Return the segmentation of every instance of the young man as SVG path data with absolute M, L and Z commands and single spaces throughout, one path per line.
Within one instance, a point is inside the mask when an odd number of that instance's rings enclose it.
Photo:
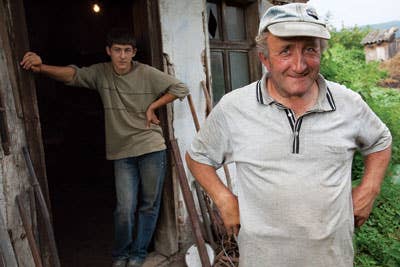
M 390 159 L 391 135 L 387 128 L 371 110 L 358 94 L 338 84 L 326 80 L 319 74 L 321 54 L 330 35 L 325 25 L 319 18 L 315 10 L 305 4 L 297 3 L 272 7 L 265 13 L 260 22 L 259 35 L 256 40 L 260 50 L 259 57 L 267 72 L 260 81 L 236 90 L 224 96 L 213 110 L 192 144 L 186 157 L 188 166 L 194 176 L 209 194 L 220 211 L 227 230 L 235 234 L 239 233 L 240 267 L 272 266 L 287 267 L 353 267 L 352 237 L 354 225 L 361 226 L 369 216 Z M 238 197 L 231 193 L 219 179 L 215 170 L 226 162 L 236 162 Z M 352 158 L 357 149 L 365 156 L 365 170 L 361 184 L 352 190 L 351 181 Z
M 111 62 L 95 64 L 89 67 L 79 68 L 75 66 L 68 66 L 62 67 L 43 64 L 41 58 L 33 52 L 26 53 L 21 62 L 22 67 L 35 73 L 40 73 L 71 86 L 83 87 L 97 90 L 101 96 L 105 114 L 106 148 L 107 159 L 114 161 L 115 180 L 117 199 L 117 206 L 115 212 L 115 242 L 112 255 L 114 267 L 141 266 L 145 259 L 148 247 L 155 228 L 158 216 L 166 164 L 166 147 L 159 121 L 155 113 L 158 108 L 177 99 L 185 97 L 188 93 L 187 87 L 182 83 L 174 78 L 147 65 L 132 60 L 137 51 L 135 40 L 126 29 L 115 29 L 108 34 L 106 52 L 111 57 Z M 131 239 L 134 232 L 137 233 L 135 240 Z

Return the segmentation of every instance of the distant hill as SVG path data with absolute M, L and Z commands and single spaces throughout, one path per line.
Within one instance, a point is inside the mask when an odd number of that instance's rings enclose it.
M 400 38 L 400 21 L 389 21 L 391 22 L 387 22 L 378 24 L 374 24 L 361 26 L 361 28 L 368 27 L 372 28 L 373 29 L 388 29 L 392 27 L 397 27 L 398 29 L 396 33 L 396 38 Z

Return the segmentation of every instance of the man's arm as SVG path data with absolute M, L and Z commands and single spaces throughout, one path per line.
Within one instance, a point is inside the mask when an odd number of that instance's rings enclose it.
M 354 188 L 352 192 L 353 203 L 355 222 L 355 226 L 359 227 L 360 226 L 365 223 L 371 212 L 373 207 L 373 204 L 380 191 L 382 181 L 383 181 L 387 167 L 390 161 L 391 155 L 391 147 L 389 147 L 384 150 L 367 155 L 364 160 L 365 170 L 360 185 Z
M 30 70 L 35 73 L 40 73 L 45 75 L 58 81 L 66 83 L 72 81 L 76 71 L 73 67 L 65 66 L 66 67 L 58 66 L 54 66 L 43 64 L 41 58 L 35 53 L 31 52 L 27 52 L 24 56 L 20 64 L 25 70 Z
M 177 96 L 174 95 L 169 93 L 165 93 L 165 94 L 149 105 L 149 106 L 146 111 L 146 127 L 149 128 L 151 123 L 158 125 L 160 124 L 160 122 L 155 113 L 155 110 L 167 104 L 173 102 L 176 98 L 177 100 Z
M 203 164 L 196 161 L 192 159 L 188 153 L 186 153 L 186 163 L 192 174 L 209 195 L 216 205 L 220 213 L 226 229 L 227 229 L 228 234 L 237 234 L 239 230 L 240 219 L 239 216 L 239 207 L 237 197 L 222 183 L 217 174 L 215 168 L 209 165 Z

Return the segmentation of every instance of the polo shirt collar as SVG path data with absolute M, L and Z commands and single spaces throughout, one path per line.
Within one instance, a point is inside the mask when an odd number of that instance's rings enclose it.
M 335 111 L 336 109 L 335 101 L 331 92 L 327 85 L 326 81 L 322 75 L 318 74 L 317 82 L 319 87 L 319 93 L 317 101 L 313 108 L 309 112 L 316 112 Z M 266 87 L 267 81 L 269 75 L 267 71 L 262 77 L 256 84 L 256 93 L 257 101 L 261 104 L 266 105 L 277 104 L 281 106 L 281 104 L 279 103 L 270 96 Z

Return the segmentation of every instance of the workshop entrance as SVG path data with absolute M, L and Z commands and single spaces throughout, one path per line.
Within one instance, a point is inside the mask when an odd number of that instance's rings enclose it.
M 113 237 L 113 212 L 115 204 L 115 194 L 112 162 L 105 160 L 105 144 L 103 111 L 101 101 L 96 91 L 80 88 L 69 87 L 43 76 L 36 75 L 35 80 L 39 111 L 43 137 L 49 193 L 54 224 L 55 236 L 62 266 L 111 266 L 111 248 Z M 124 0 L 80 1 L 24 0 L 24 2 L 30 49 L 40 55 L 44 63 L 52 65 L 70 65 L 85 66 L 108 60 L 105 50 L 106 33 L 113 27 L 125 27 L 134 32 L 137 39 L 138 52 L 135 59 L 159 68 L 162 61 L 159 28 L 153 23 L 159 23 L 157 1 L 132 1 Z M 177 249 L 177 236 L 172 222 L 171 231 L 176 240 L 164 240 L 169 244 L 175 244 L 164 251 L 171 253 Z M 168 220 L 161 216 L 160 220 L 176 221 L 170 214 Z M 164 239 L 156 235 L 155 240 Z M 170 225 L 169 221 L 160 225 Z M 156 247 L 153 241 L 152 250 Z

